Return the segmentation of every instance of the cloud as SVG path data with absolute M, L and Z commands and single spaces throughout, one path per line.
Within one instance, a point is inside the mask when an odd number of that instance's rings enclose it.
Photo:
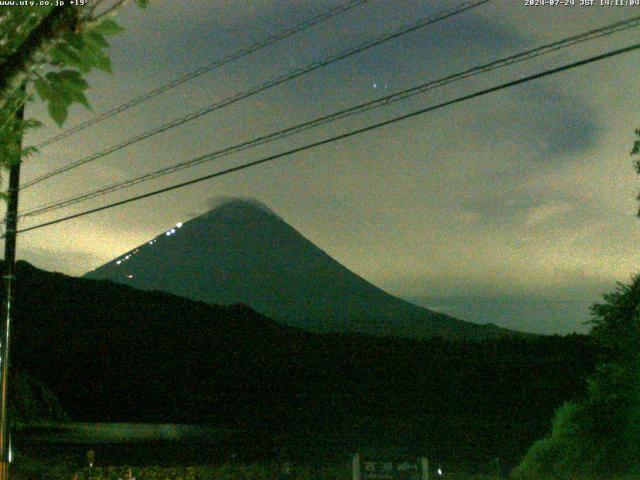
M 543 84 L 530 84 L 526 88 L 524 95 L 518 95 L 517 111 L 511 112 L 517 122 L 513 123 L 521 137 L 527 139 L 530 147 L 539 151 L 538 161 L 555 166 L 561 158 L 588 150 L 597 144 L 602 130 L 599 120 L 599 116 L 585 100 L 578 96 L 554 90 L 551 83 Z
M 20 260 L 24 260 L 37 267 L 45 270 L 54 271 L 62 270 L 68 274 L 81 274 L 85 272 L 88 265 L 98 265 L 106 260 L 100 256 L 89 252 L 77 250 L 71 251 L 68 249 L 63 250 L 55 249 L 32 247 L 22 248 L 18 256 Z
M 547 81 L 543 83 L 531 83 L 485 97 L 479 104 L 482 113 L 471 127 L 486 139 L 493 139 L 501 144 L 511 144 L 515 150 L 507 162 L 503 163 L 500 174 L 510 176 L 520 176 L 531 168 L 557 168 L 559 163 L 570 162 L 579 154 L 585 153 L 599 144 L 603 129 L 599 116 L 587 101 L 579 96 L 558 91 L 553 84 Z
M 565 216 L 575 208 L 570 203 L 563 201 L 552 201 L 542 205 L 530 208 L 526 215 L 524 224 L 529 227 L 535 227 L 539 225 L 550 221 L 555 220 L 559 217 Z
M 612 282 L 636 270 L 637 256 L 629 239 L 638 233 L 634 220 L 636 186 L 628 154 L 637 113 L 614 79 L 633 78 L 639 67 L 631 57 L 579 69 L 498 92 L 278 162 L 171 193 L 22 237 L 20 250 L 38 266 L 79 274 L 141 243 L 175 223 L 204 213 L 226 200 L 207 201 L 211 194 L 258 197 L 325 251 L 375 284 L 399 294 L 494 295 L 496 291 L 526 297 L 532 293 L 595 298 Z M 388 83 L 388 93 L 479 65 L 613 21 L 625 9 L 570 9 L 553 16 L 500 1 L 438 23 L 339 62 L 199 120 L 78 171 L 22 197 L 23 208 L 29 209 L 68 190 L 79 192 L 181 161 L 366 101 L 383 94 L 372 82 Z M 92 100 L 96 113 L 336 5 L 330 0 L 283 2 L 260 0 L 239 10 L 235 1 L 163 2 L 162 8 L 130 9 L 120 19 L 129 32 L 113 39 L 114 76 L 92 75 Z M 443 2 L 398 1 L 365 5 L 256 54 L 208 74 L 150 102 L 47 151 L 46 161 L 30 162 L 28 175 L 36 175 L 112 144 L 310 62 L 443 8 Z M 605 47 L 597 41 L 474 78 L 286 140 L 282 142 L 156 181 L 157 188 L 310 142 L 594 54 Z M 69 126 L 92 115 L 81 109 L 73 109 Z M 34 134 L 41 141 L 53 132 L 43 129 Z M 34 111 L 48 116 L 42 106 L 34 103 Z M 152 187 L 139 185 L 140 193 Z
M 242 205 L 254 207 L 264 211 L 273 215 L 276 215 L 274 211 L 265 203 L 253 197 L 245 196 L 238 196 L 218 195 L 209 197 L 206 202 L 206 212 L 228 205 Z

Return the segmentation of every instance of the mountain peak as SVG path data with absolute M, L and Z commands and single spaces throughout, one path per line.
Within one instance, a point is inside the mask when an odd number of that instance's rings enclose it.
M 280 322 L 303 329 L 325 332 L 353 332 L 392 336 L 422 338 L 438 335 L 449 338 L 483 338 L 510 334 L 507 330 L 464 322 L 403 301 L 383 291 L 340 264 L 307 239 L 264 204 L 254 199 L 223 197 L 212 201 L 208 212 L 174 228 L 87 274 L 88 278 L 106 279 L 127 284 L 143 290 L 158 290 L 213 304 L 244 304 Z
M 209 200 L 209 210 L 204 215 L 214 215 L 221 212 L 228 212 L 232 211 L 239 212 L 258 212 L 271 215 L 279 218 L 278 215 L 265 204 L 257 199 L 250 197 L 233 197 L 221 196 Z

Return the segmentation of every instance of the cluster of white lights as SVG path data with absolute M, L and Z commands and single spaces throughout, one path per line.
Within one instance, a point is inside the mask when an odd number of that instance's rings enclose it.
M 116 261 L 116 264 L 119 265 L 128 260 L 140 251 L 137 247 L 134 251 L 122 258 Z M 178 222 L 175 227 L 165 232 L 165 235 L 168 236 L 172 235 L 176 233 L 176 228 L 180 229 L 183 225 L 183 222 Z M 152 245 L 157 242 L 157 239 L 154 239 L 150 241 L 149 240 L 148 245 Z M 133 278 L 130 275 L 129 278 Z
M 139 250 L 137 247 L 134 251 L 128 254 L 124 257 L 123 258 L 116 261 L 116 264 L 119 265 L 128 260 L 139 252 Z
M 170 236 L 176 233 L 176 229 L 177 228 L 180 228 L 181 228 L 183 224 L 182 222 L 179 222 L 176 224 L 176 228 L 175 228 L 171 228 L 171 229 L 165 232 L 166 237 L 167 236 Z

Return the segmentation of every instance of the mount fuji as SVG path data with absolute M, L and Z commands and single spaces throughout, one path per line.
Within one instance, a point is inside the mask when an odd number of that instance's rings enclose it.
M 209 212 L 174 227 L 126 253 L 86 274 L 85 278 L 110 280 L 144 290 L 157 290 L 212 304 L 244 304 L 282 323 L 315 332 L 345 332 L 421 339 L 436 336 L 452 339 L 473 339 L 492 338 L 522 334 L 490 324 L 482 325 L 464 321 L 417 306 L 390 295 L 343 266 L 311 242 L 267 207 L 256 201 L 232 198 L 223 202 Z

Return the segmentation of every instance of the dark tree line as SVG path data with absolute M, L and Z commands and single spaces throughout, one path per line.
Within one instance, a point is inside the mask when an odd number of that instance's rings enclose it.
M 14 337 L 13 365 L 38 377 L 54 392 L 75 421 L 98 421 L 208 423 L 246 433 L 247 439 L 279 439 L 290 446 L 291 455 L 305 452 L 324 459 L 363 447 L 396 446 L 434 457 L 449 465 L 489 465 L 499 455 L 504 465 L 514 465 L 533 441 L 545 434 L 553 411 L 565 401 L 585 395 L 586 377 L 592 372 L 594 352 L 590 339 L 585 336 L 508 338 L 478 342 L 451 342 L 438 337 L 427 341 L 340 334 L 314 334 L 276 323 L 244 306 L 214 306 L 158 292 L 145 292 L 111 282 L 81 279 L 40 271 L 24 263 L 20 265 Z

